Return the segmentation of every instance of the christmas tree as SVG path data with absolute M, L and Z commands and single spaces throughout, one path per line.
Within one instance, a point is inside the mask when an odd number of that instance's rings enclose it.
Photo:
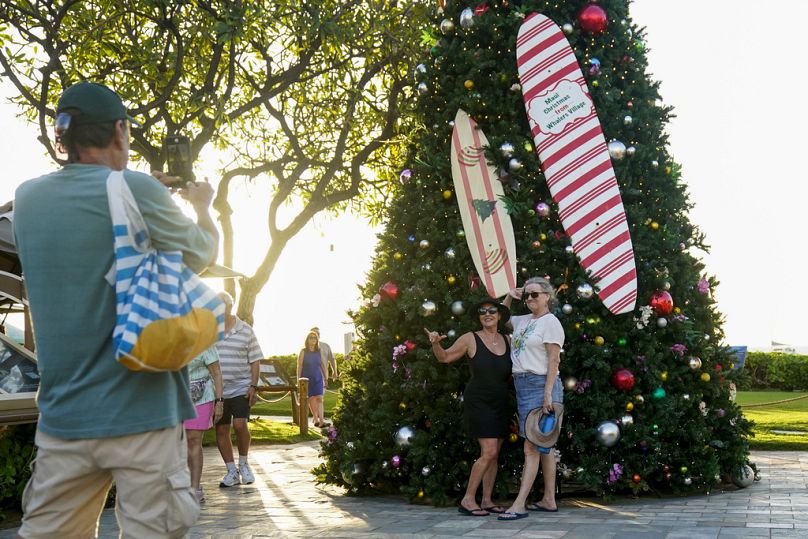
M 657 84 L 648 76 L 643 32 L 630 20 L 628 1 L 496 0 L 481 3 L 450 0 L 436 4 L 431 26 L 422 31 L 426 50 L 413 82 L 420 131 L 415 133 L 409 160 L 402 168 L 400 192 L 393 201 L 363 293 L 368 301 L 353 315 L 360 337 L 343 372 L 342 398 L 322 451 L 327 461 L 316 470 L 320 479 L 356 492 L 393 490 L 441 504 L 464 490 L 470 467 L 479 452 L 476 441 L 467 437 L 462 428 L 462 394 L 469 370 L 462 360 L 448 366 L 436 362 L 423 327 L 449 334 L 449 342 L 473 327 L 467 306 L 486 293 L 487 281 L 476 271 L 462 221 L 452 174 L 452 140 L 459 109 L 466 112 L 485 141 L 484 156 L 502 186 L 501 204 L 507 211 L 515 233 L 516 279 L 520 284 L 530 276 L 546 276 L 556 289 L 560 307 L 555 311 L 567 334 L 560 362 L 566 412 L 558 447 L 560 484 L 577 484 L 604 496 L 623 491 L 708 491 L 724 478 L 741 476 L 747 469 L 750 426 L 731 397 L 732 357 L 722 342 L 721 316 L 711 295 L 718 281 L 705 273 L 697 252 L 706 250 L 703 236 L 688 219 L 690 203 L 678 166 L 668 153 L 665 126 L 673 110 L 661 103 Z M 634 259 L 621 283 L 631 281 L 636 267 L 636 303 L 631 292 L 608 300 L 606 278 L 583 263 L 568 222 L 566 227 L 548 183 L 550 157 L 537 147 L 525 104 L 527 93 L 517 59 L 519 28 L 543 15 L 559 28 L 571 47 L 584 77 L 574 83 L 600 122 L 626 218 Z M 516 490 L 523 456 L 514 416 L 512 431 L 500 454 L 496 493 L 503 497 Z M 545 93 L 545 112 L 574 124 L 576 111 L 561 106 Z M 474 208 L 483 221 L 492 212 L 474 201 Z M 527 312 L 516 301 L 514 314 Z

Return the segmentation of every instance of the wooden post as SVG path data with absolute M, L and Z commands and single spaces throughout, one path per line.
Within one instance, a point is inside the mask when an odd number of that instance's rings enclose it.
M 293 422 L 296 426 L 300 424 L 299 409 L 299 396 L 296 388 L 291 390 L 290 391 L 290 396 Z
M 303 377 L 298 379 L 298 393 L 300 401 L 298 408 L 299 410 L 299 426 L 301 434 L 308 434 L 308 411 L 307 407 L 308 385 L 309 381 L 308 378 Z

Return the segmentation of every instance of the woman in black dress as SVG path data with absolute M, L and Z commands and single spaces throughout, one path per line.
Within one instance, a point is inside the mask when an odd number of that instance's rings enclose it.
M 508 434 L 510 415 L 508 408 L 508 382 L 511 372 L 510 343 L 503 333 L 505 324 L 510 316 L 509 309 L 492 298 L 486 298 L 473 306 L 472 317 L 480 324 L 480 329 L 460 336 L 449 349 L 443 349 L 439 342 L 447 336 L 425 329 L 432 345 L 433 352 L 440 363 L 449 363 L 468 356 L 471 376 L 464 393 L 464 419 L 468 434 L 477 439 L 480 446 L 480 456 L 472 467 L 465 495 L 460 503 L 459 510 L 462 514 L 470 516 L 485 516 L 491 513 L 503 513 L 505 508 L 496 506 L 491 498 L 496 476 L 498 455 L 504 439 Z M 476 494 L 481 482 L 483 487 L 481 504 L 477 505 Z

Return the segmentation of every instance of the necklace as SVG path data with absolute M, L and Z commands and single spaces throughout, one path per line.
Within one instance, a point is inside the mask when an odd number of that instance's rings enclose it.
M 497 335 L 493 336 L 491 341 L 490 342 L 491 346 L 497 346 L 498 344 L 497 333 Z M 484 332 L 483 335 L 485 335 Z M 481 337 L 482 339 L 482 336 Z

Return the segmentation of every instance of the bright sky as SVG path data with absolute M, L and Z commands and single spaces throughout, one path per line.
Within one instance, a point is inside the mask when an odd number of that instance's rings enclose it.
M 808 108 L 800 102 L 808 77 L 801 64 L 808 3 L 800 0 L 777 0 L 777 10 L 765 9 L 750 0 L 680 0 L 674 4 L 652 0 L 634 0 L 630 8 L 636 24 L 647 27 L 650 72 L 660 82 L 664 102 L 675 107 L 676 118 L 669 125 L 672 155 L 684 166 L 684 177 L 695 205 L 690 217 L 706 234 L 713 251 L 704 257 L 708 270 L 722 281 L 716 295 L 726 319 L 727 344 L 764 348 L 772 341 L 808 346 L 803 318 L 808 299 L 801 272 L 807 265 L 803 218 L 808 194 L 805 169 L 802 126 L 808 125 Z M 364 281 L 375 246 L 375 232 L 366 224 L 348 216 L 333 220 L 321 217 L 289 243 L 264 291 L 259 295 L 255 313 L 256 329 L 265 355 L 295 353 L 302 345 L 307 329 L 316 324 L 335 351 L 343 351 L 343 334 L 352 330 L 344 311 L 360 304 L 356 284 Z M 7 103 L 11 87 L 3 81 L 0 85 L 0 154 L 5 180 L 0 185 L 0 203 L 12 198 L 16 184 L 53 168 L 36 139 L 37 129 L 16 118 L 16 109 Z M 236 269 L 250 275 L 260 261 L 266 240 L 264 203 L 267 185 L 241 185 L 237 190 L 235 230 L 240 231 Z

